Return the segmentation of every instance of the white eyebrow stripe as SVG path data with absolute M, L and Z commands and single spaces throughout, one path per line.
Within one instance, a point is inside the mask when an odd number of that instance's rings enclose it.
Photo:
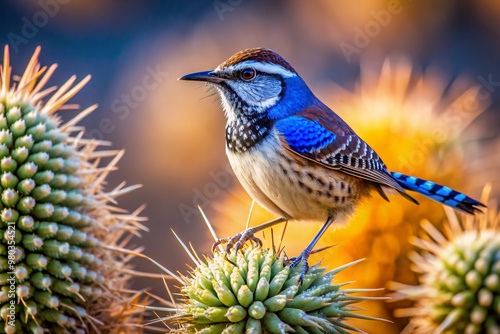
M 286 69 L 280 65 L 271 63 L 264 63 L 251 60 L 247 60 L 238 64 L 227 67 L 234 71 L 238 71 L 249 67 L 253 68 L 258 71 L 266 73 L 275 74 L 279 74 L 285 77 L 293 77 L 297 75 L 297 74 Z M 219 71 L 221 70 L 218 66 L 214 71 Z

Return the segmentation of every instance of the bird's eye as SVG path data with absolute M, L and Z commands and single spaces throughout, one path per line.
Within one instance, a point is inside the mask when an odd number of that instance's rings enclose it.
M 256 74 L 256 72 L 254 69 L 250 68 L 245 68 L 247 69 L 243 69 L 240 73 L 240 76 L 243 80 L 248 81 L 253 80 Z

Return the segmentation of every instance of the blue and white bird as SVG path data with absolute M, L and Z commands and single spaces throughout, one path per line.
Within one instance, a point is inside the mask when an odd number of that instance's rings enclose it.
M 273 221 L 251 228 L 231 238 L 224 239 L 228 244 L 226 251 L 233 247 L 239 247 L 247 240 L 256 240 L 254 233 L 272 225 L 288 220 L 311 221 L 324 221 L 325 223 L 317 235 L 301 254 L 291 262 L 291 267 L 303 263 L 302 276 L 308 271 L 307 259 L 320 237 L 331 224 L 341 224 L 351 215 L 360 201 L 375 191 L 388 201 L 385 190 L 394 190 L 412 202 L 419 203 L 406 192 L 411 190 L 458 210 L 473 214 L 479 211 L 484 205 L 462 193 L 433 182 L 395 172 L 390 172 L 377 153 L 365 142 L 335 113 L 317 98 L 290 64 L 278 54 L 265 48 L 253 48 L 238 52 L 212 70 L 185 75 L 179 79 L 206 82 L 218 91 L 226 117 L 226 153 L 236 176 L 251 197 L 279 217 Z

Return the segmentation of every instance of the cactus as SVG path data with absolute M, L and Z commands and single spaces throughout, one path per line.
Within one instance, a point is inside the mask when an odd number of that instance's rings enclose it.
M 54 92 L 53 88 L 43 88 L 57 66 L 41 67 L 38 62 L 38 47 L 18 82 L 12 82 L 8 47 L 5 48 L 1 77 L 0 106 L 0 181 L 0 333 L 64 333 L 115 332 L 138 325 L 137 310 L 128 310 L 135 293 L 124 290 L 130 276 L 127 272 L 129 256 L 117 244 L 124 237 L 140 228 L 138 212 L 131 215 L 115 213 L 121 211 L 112 205 L 114 198 L 136 188 L 120 186 L 107 194 L 101 189 L 106 177 L 122 156 L 122 152 L 95 150 L 102 142 L 84 139 L 84 129 L 75 125 L 97 107 L 90 106 L 64 125 L 55 112 L 61 109 L 74 109 L 78 107 L 65 103 L 89 81 L 89 75 L 73 87 L 75 76 Z M 101 158 L 113 157 L 108 166 L 101 166 Z
M 465 217 L 461 223 L 454 212 L 446 208 L 448 216 L 446 237 L 442 234 L 428 221 L 423 221 L 422 226 L 430 238 L 416 238 L 414 243 L 420 248 L 421 254 L 415 252 L 411 256 L 416 272 L 420 273 L 420 286 L 408 286 L 400 284 L 394 284 L 398 296 L 415 301 L 415 306 L 410 309 L 401 309 L 396 311 L 396 316 L 412 316 L 406 331 L 417 333 L 500 333 L 500 216 L 496 208 L 489 207 L 485 213 L 476 217 Z
M 378 289 L 344 289 L 346 283 L 333 284 L 332 281 L 338 273 L 362 260 L 358 260 L 329 271 L 317 264 L 312 266 L 301 284 L 298 283 L 301 267 L 290 268 L 285 257 L 278 254 L 272 249 L 258 247 L 252 244 L 239 251 L 233 249 L 228 253 L 215 252 L 212 257 L 206 257 L 202 260 L 178 239 L 196 265 L 188 276 L 179 276 L 153 261 L 181 284 L 180 290 L 181 300 L 169 302 L 169 307 L 145 307 L 152 310 L 169 313 L 168 316 L 160 318 L 175 333 L 246 333 L 250 334 L 267 333 L 345 333 L 361 331 L 345 322 L 350 318 L 370 320 L 383 320 L 355 313 L 359 309 L 352 305 L 365 300 L 377 300 L 383 297 L 367 297 L 350 295 L 359 292 L 374 292 Z

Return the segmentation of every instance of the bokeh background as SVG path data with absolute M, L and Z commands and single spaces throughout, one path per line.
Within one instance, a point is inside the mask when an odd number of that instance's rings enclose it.
M 494 197 L 498 198 L 500 186 L 500 3 L 495 0 L 459 1 L 406 0 L 316 1 L 279 1 L 219 0 L 212 1 L 112 0 L 4 0 L 0 6 L 0 44 L 10 44 L 14 74 L 19 74 L 38 44 L 42 46 L 41 63 L 47 65 L 55 62 L 60 65 L 50 82 L 60 84 L 75 73 L 80 78 L 90 73 L 93 79 L 73 101 L 85 107 L 97 102 L 100 108 L 81 123 L 88 129 L 88 137 L 109 141 L 112 148 L 124 148 L 127 153 L 111 177 L 108 185 L 113 188 L 123 180 L 144 187 L 121 199 L 119 205 L 131 211 L 145 203 L 149 231 L 134 243 L 145 248 L 144 253 L 171 269 L 185 272 L 188 259 L 171 233 L 172 228 L 185 242 L 192 242 L 199 253 L 209 252 L 212 239 L 196 207 L 201 206 L 221 237 L 233 234 L 244 229 L 251 201 L 234 178 L 224 155 L 224 117 L 218 102 L 202 85 L 176 81 L 183 74 L 212 68 L 240 49 L 261 46 L 276 50 L 289 61 L 321 99 L 345 119 L 383 158 L 389 168 L 415 174 L 448 184 L 478 197 L 485 182 L 493 182 Z M 320 245 L 337 244 L 333 249 L 313 257 L 331 267 L 364 257 L 368 259 L 340 277 L 362 287 L 385 287 L 389 281 L 416 283 L 406 256 L 412 248 L 407 239 L 419 233 L 418 224 L 424 217 L 439 225 L 444 216 L 441 206 L 418 198 L 424 204 L 418 207 L 396 197 L 388 204 L 376 197 L 362 206 L 347 229 L 329 232 Z M 356 325 L 369 332 L 398 333 L 405 325 L 406 319 L 392 319 L 392 311 L 398 304 L 367 303 L 367 313 L 394 320 L 395 324 L 362 322 Z M 292 256 L 297 254 L 320 228 L 320 224 L 303 227 L 296 223 L 290 223 L 285 234 L 286 252 Z M 153 292 L 166 297 L 162 281 L 150 279 L 136 279 L 133 283 L 136 288 L 148 287 Z M 257 206 L 250 221 L 253 226 L 272 217 Z M 155 265 L 138 259 L 136 269 L 145 272 L 159 272 Z M 282 229 L 275 229 L 275 240 Z M 268 231 L 266 241 L 272 242 Z

